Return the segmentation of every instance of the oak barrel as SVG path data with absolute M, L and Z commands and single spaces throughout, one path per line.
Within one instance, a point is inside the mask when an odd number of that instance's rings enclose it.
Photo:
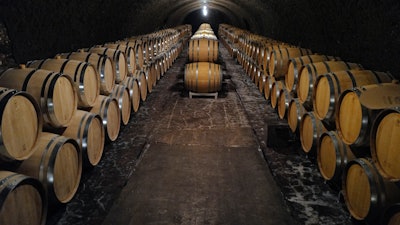
M 322 133 L 326 132 L 327 130 L 324 126 L 321 121 L 316 118 L 314 112 L 310 111 L 312 112 L 308 112 L 303 115 L 300 124 L 300 139 L 302 148 L 305 153 L 317 154 L 318 142 Z
M 23 174 L 39 179 L 47 193 L 49 204 L 53 205 L 59 203 L 67 203 L 72 199 L 76 192 L 80 182 L 82 167 L 82 154 L 78 144 L 74 139 L 51 133 L 43 132 L 39 138 L 37 143 L 34 148 L 34 154 L 30 157 L 22 162 L 20 166 L 18 167 L 17 172 Z
M 142 101 L 145 101 L 147 97 L 148 90 L 147 86 L 147 82 L 145 74 L 142 70 L 138 70 L 131 76 L 134 77 L 136 79 L 137 79 L 140 91 L 140 97 Z
M 346 71 L 341 71 L 330 73 L 325 74 L 318 77 L 315 82 L 313 96 L 313 106 L 315 114 L 318 119 L 323 120 L 327 123 L 334 125 L 336 103 L 342 91 L 352 88 L 371 84 L 384 83 L 389 83 L 394 79 L 391 75 L 387 73 L 368 70 L 344 70 Z
M 64 130 L 63 129 L 62 135 L 73 139 L 77 141 L 81 150 L 82 154 L 83 161 L 83 165 L 89 165 L 93 166 L 97 165 L 100 161 L 102 156 L 105 142 L 105 133 L 101 117 L 97 114 L 96 114 L 81 110 L 77 110 L 73 117 L 69 126 Z
M 196 63 L 192 63 L 186 64 L 184 75 L 184 81 L 186 89 L 193 92 L 204 93 L 210 93 L 219 91 L 221 89 L 222 81 L 222 71 L 220 65 L 208 62 L 198 62 Z
M 343 189 L 342 187 L 345 203 L 350 213 L 356 220 L 363 220 L 369 224 L 378 224 L 381 218 L 385 208 L 395 203 L 400 201 L 400 191 L 396 184 L 387 180 L 380 176 L 374 165 L 369 158 L 358 158 L 349 162 L 346 167 L 343 177 Z
M 128 76 L 130 77 L 125 78 L 125 80 L 121 83 L 127 87 L 129 91 L 129 94 L 131 102 L 131 104 L 133 112 L 137 112 L 139 108 L 140 104 L 140 93 L 139 82 L 137 78 Z
M 126 61 L 127 62 L 128 74 L 134 73 L 135 72 L 137 68 L 136 63 L 136 57 L 135 53 L 134 48 L 128 45 L 111 43 L 107 43 L 103 45 L 104 47 L 119 50 L 125 53 Z
M 188 58 L 189 62 L 216 62 L 218 58 L 218 40 L 214 39 L 204 38 L 195 38 L 197 39 L 192 39 L 189 41 L 188 54 Z
M 277 78 L 284 78 L 288 70 L 289 59 L 295 57 L 312 54 L 312 52 L 310 49 L 298 48 L 281 48 L 272 51 L 270 56 L 269 67 L 269 71 L 270 75 L 274 76 Z
M 79 107 L 91 107 L 96 100 L 100 92 L 100 79 L 96 70 L 91 64 L 85 62 L 74 60 L 64 59 L 58 58 L 56 59 L 35 60 L 27 63 L 27 66 L 33 68 L 42 69 L 59 72 L 68 75 L 75 83 L 79 99 L 78 104 Z
M 297 98 L 292 98 L 289 104 L 288 109 L 287 118 L 288 124 L 292 132 L 295 133 L 299 131 L 299 125 L 301 121 L 302 116 L 307 112 L 306 110 Z
M 349 146 L 343 143 L 340 138 L 336 131 L 329 131 L 321 134 L 319 141 L 318 140 L 317 157 L 318 167 L 321 175 L 325 180 L 332 181 L 340 185 L 343 172 L 346 166 L 349 161 L 354 159 L 355 157 L 351 150 Z
M 372 158 L 376 167 L 381 175 L 387 179 L 394 181 L 400 181 L 400 138 L 400 107 L 395 108 L 391 108 L 385 109 L 381 112 L 378 115 L 374 121 L 372 126 L 370 139 L 371 151 Z M 400 96 L 398 96 L 398 97 L 400 101 Z
M 129 92 L 129 90 L 126 85 L 120 84 L 116 84 L 113 91 L 110 95 L 110 97 L 114 98 L 117 100 L 118 104 L 121 114 L 121 122 L 123 125 L 127 125 L 129 121 L 131 113 L 131 102 Z
M 272 86 L 276 81 L 274 77 L 272 76 L 267 76 L 266 80 L 264 84 L 264 97 L 268 100 L 269 100 L 271 96 L 271 92 Z
M 12 68 L 5 71 L 0 77 L 0 86 L 28 92 L 36 101 L 40 106 L 44 123 L 44 126 L 58 128 L 67 126 L 76 110 L 77 109 L 78 99 L 74 83 L 70 77 L 63 74 L 41 69 L 26 68 L 22 65 L 21 68 Z
M 9 160 L 24 160 L 31 156 L 34 152 L 33 148 L 37 140 L 42 129 L 41 111 L 35 99 L 29 94 L 22 91 L 18 91 L 14 89 L 0 88 L 0 131 L 0 137 L 1 141 L 0 148 L 0 154 L 2 159 Z
M 285 88 L 284 88 L 280 90 L 277 103 L 278 114 L 280 119 L 282 119 L 286 118 L 288 114 L 288 110 L 290 102 L 292 99 L 292 97 L 289 91 Z
M 370 132 L 373 121 L 379 112 L 387 108 L 396 107 L 400 107 L 400 85 L 392 83 L 382 83 L 380 84 L 375 84 L 352 88 L 344 91 L 340 96 L 337 105 L 338 103 L 336 114 L 336 128 L 344 142 L 349 145 L 360 146 L 370 146 Z
M 283 89 L 285 89 L 284 82 L 285 81 L 279 80 L 272 83 L 272 84 L 270 96 L 271 104 L 272 108 L 276 108 L 278 104 L 278 100 L 280 92 Z
M 113 63 L 112 59 L 106 55 L 101 55 L 97 53 L 93 53 L 81 51 L 77 52 L 63 53 L 59 54 L 55 57 L 60 57 L 65 59 L 69 59 L 87 62 L 93 65 L 97 70 L 98 74 L 100 77 L 100 93 L 106 95 L 110 94 L 114 86 L 116 77 L 116 72 Z
M 106 55 L 112 59 L 113 63 L 116 73 L 115 82 L 118 83 L 122 81 L 128 74 L 128 66 L 125 54 L 123 51 L 117 49 L 101 47 L 93 47 L 88 49 L 88 53 L 89 52 L 97 53 L 102 55 Z
M 285 84 L 288 90 L 291 92 L 297 93 L 297 84 L 299 75 L 304 66 L 311 63 L 326 61 L 340 61 L 340 58 L 338 57 L 323 55 L 319 55 L 315 54 L 313 55 L 307 55 L 296 57 L 290 58 L 289 60 L 288 71 L 285 77 Z
M 90 112 L 97 114 L 99 114 L 102 119 L 102 122 L 105 130 L 106 136 L 106 140 L 109 141 L 115 141 L 118 137 L 120 131 L 121 115 L 118 104 L 118 101 L 114 98 L 108 97 L 110 96 L 99 95 L 99 97 L 96 101 L 95 105 L 90 109 Z
M 300 101 L 307 109 L 311 109 L 313 105 L 312 100 L 312 95 L 315 82 L 318 76 L 323 74 L 340 71 L 345 70 L 362 69 L 361 65 L 355 63 L 351 63 L 342 61 L 322 61 L 324 62 L 319 62 L 308 64 L 302 69 L 299 77 L 297 89 L 297 95 Z
M 0 224 L 9 225 L 42 225 L 46 224 L 47 208 L 47 204 L 46 195 L 42 185 L 37 179 L 24 175 L 7 171 L 0 171 Z

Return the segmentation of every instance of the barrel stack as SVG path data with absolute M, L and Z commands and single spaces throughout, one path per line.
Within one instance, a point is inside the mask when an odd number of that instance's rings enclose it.
M 223 77 L 221 67 L 217 62 L 218 61 L 219 43 L 209 23 L 203 23 L 189 40 L 188 53 L 188 62 L 185 67 L 184 81 L 185 87 L 189 92 L 189 97 L 198 96 L 210 96 L 217 97 L 222 85 L 222 81 Z
M 279 118 L 286 119 L 290 130 L 299 137 L 303 154 L 316 164 L 323 179 L 336 190 L 340 190 L 344 197 L 344 203 L 353 218 L 371 224 L 397 224 L 400 217 L 400 192 L 398 184 L 400 177 L 400 147 L 400 86 L 390 73 L 367 69 L 357 63 L 344 61 L 340 57 L 314 53 L 309 49 L 261 36 L 227 24 L 220 24 L 218 33 L 221 43 L 225 46 L 232 57 L 236 59 L 272 108 L 276 108 Z
M 140 105 L 155 86 L 157 81 L 162 78 L 182 51 L 192 34 L 190 24 L 176 27 L 102 44 L 76 50 L 72 52 L 60 53 L 53 58 L 33 60 L 16 68 L 9 68 L 0 74 L 0 110 L 1 114 L 0 177 L 2 185 L 0 187 L 0 224 L 46 224 L 47 215 L 56 206 L 68 203 L 75 195 L 80 183 L 83 172 L 98 165 L 102 158 L 105 145 L 118 139 L 120 127 L 128 124 L 131 117 L 139 110 Z

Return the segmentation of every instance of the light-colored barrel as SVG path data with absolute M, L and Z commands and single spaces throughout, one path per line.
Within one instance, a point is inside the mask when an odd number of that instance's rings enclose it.
M 291 92 L 297 93 L 297 84 L 299 75 L 301 71 L 305 64 L 306 65 L 312 63 L 326 61 L 341 61 L 339 57 L 330 56 L 324 55 L 303 55 L 305 56 L 293 57 L 295 58 L 290 58 L 289 61 L 288 71 L 285 77 L 285 84 L 287 89 Z
M 336 114 L 336 128 L 339 134 L 345 143 L 349 145 L 360 146 L 370 146 L 370 132 L 372 124 L 377 114 L 383 109 L 400 106 L 400 84 L 384 83 L 380 84 L 368 85 L 347 90 L 342 93 L 339 98 Z
M 129 90 L 126 85 L 121 84 L 117 84 L 114 88 L 113 92 L 110 95 L 110 97 L 115 98 L 118 102 L 119 107 L 121 114 L 121 122 L 123 125 L 127 125 L 129 121 L 131 113 L 131 102 L 129 92 Z
M 299 131 L 299 125 L 301 121 L 302 116 L 307 112 L 306 110 L 297 98 L 292 98 L 289 104 L 288 109 L 287 118 L 288 124 L 292 132 L 295 133 Z
M 308 109 L 312 109 L 312 95 L 314 87 L 314 84 L 318 76 L 328 73 L 346 70 L 358 69 L 362 69 L 361 65 L 354 63 L 350 63 L 342 61 L 322 61 L 324 62 L 319 62 L 308 64 L 302 69 L 299 78 L 297 89 L 297 95 L 300 101 Z
M 22 66 L 21 68 L 11 68 L 4 72 L 0 77 L 0 86 L 28 92 L 33 97 L 40 106 L 44 123 L 45 126 L 58 128 L 67 126 L 76 110 L 77 109 L 78 99 L 74 83 L 70 77 L 63 74 L 41 69 L 26 68 Z
M 128 45 L 127 45 L 111 43 L 107 43 L 103 45 L 104 47 L 119 50 L 125 53 L 128 70 L 128 74 L 134 73 L 135 72 L 137 67 L 136 64 L 136 56 L 134 50 L 135 49 Z
M 259 88 L 260 93 L 264 95 L 264 88 L 266 81 L 267 77 L 262 71 L 261 76 L 259 79 L 258 86 L 258 90 Z
M 46 191 L 48 196 L 49 204 L 66 203 L 72 199 L 76 192 L 80 182 L 82 167 L 82 155 L 78 143 L 73 139 L 55 134 L 42 132 L 40 137 L 37 144 L 36 143 L 34 154 L 30 157 L 22 162 L 16 172 L 33 177 L 40 180 Z
M 0 88 L 0 132 L 1 130 L 0 137 L 1 141 L 0 148 L 0 156 L 6 160 L 24 160 L 31 156 L 34 152 L 33 148 L 38 138 L 42 128 L 42 121 L 40 113 L 41 113 L 39 106 L 32 96 L 25 92 L 18 91 L 14 89 Z
M 371 152 L 372 158 L 376 167 L 381 175 L 387 179 L 394 181 L 399 181 L 400 179 L 400 120 L 400 107 L 395 108 L 389 108 L 384 110 L 380 113 L 374 121 L 371 131 L 370 141 L 371 145 Z
M 97 53 L 102 55 L 106 55 L 112 59 L 115 69 L 116 73 L 115 82 L 118 83 L 122 81 L 128 74 L 128 67 L 126 57 L 124 52 L 120 50 L 111 48 L 98 47 L 94 47 L 87 50 L 90 52 Z
M 105 133 L 101 117 L 97 114 L 96 114 L 81 110 L 77 110 L 73 117 L 69 126 L 64 130 L 63 129 L 62 135 L 76 140 L 80 147 L 82 153 L 83 163 L 86 166 L 93 166 L 97 165 L 100 161 L 102 156 L 105 142 Z
M 97 70 L 98 74 L 100 77 L 100 93 L 106 95 L 110 94 L 114 86 L 116 77 L 116 72 L 113 63 L 112 59 L 106 55 L 101 55 L 97 53 L 93 53 L 81 51 L 77 52 L 63 53 L 57 55 L 57 56 L 65 59 L 69 59 L 87 62 L 93 65 Z
M 57 58 L 58 59 L 53 59 L 37 60 L 28 62 L 27 66 L 32 68 L 43 69 L 62 73 L 67 75 L 71 77 L 75 84 L 77 91 L 79 99 L 78 104 L 79 107 L 91 107 L 96 100 L 100 92 L 100 79 L 96 70 L 91 64 L 85 62 L 74 60 L 65 59 Z
M 132 78 L 133 77 L 137 79 L 140 91 L 140 97 L 142 101 L 145 101 L 147 97 L 148 90 L 147 86 L 147 82 L 145 74 L 142 70 L 138 70 L 133 74 Z
M 391 75 L 387 73 L 368 70 L 345 70 L 326 74 L 322 75 L 317 78 L 314 86 L 313 101 L 314 110 L 315 114 L 318 119 L 323 120 L 327 123 L 334 125 L 336 103 L 342 91 L 352 88 L 371 84 L 384 83 L 389 83 L 394 79 Z
M 292 97 L 288 90 L 285 88 L 284 88 L 280 90 L 277 103 L 278 114 L 280 119 L 283 119 L 287 117 L 289 105 L 291 100 L 292 100 Z
M 276 108 L 278 104 L 278 100 L 280 92 L 282 89 L 286 89 L 284 85 L 284 81 L 280 80 L 278 81 L 276 81 L 273 83 L 272 84 L 270 97 L 271 103 L 272 108 Z
M 318 143 L 319 140 L 322 133 L 326 132 L 327 130 L 324 126 L 320 120 L 316 119 L 314 112 L 306 112 L 302 117 L 300 124 L 300 139 L 303 151 L 309 154 L 309 153 L 313 154 L 317 153 Z
M 121 115 L 118 104 L 117 99 L 102 95 L 99 95 L 99 97 L 96 102 L 94 106 L 90 109 L 90 112 L 97 114 L 99 114 L 102 119 L 102 121 L 104 128 L 106 132 L 106 140 L 109 141 L 115 141 L 118 137 L 120 131 Z
M 135 60 L 136 68 L 136 70 L 140 70 L 143 68 L 144 62 L 143 50 L 142 48 L 141 41 L 139 40 L 130 40 L 126 42 L 120 42 L 127 45 L 133 48 Z
M 128 77 L 121 83 L 127 87 L 129 91 L 129 94 L 131 102 L 131 104 L 133 112 L 137 112 L 139 108 L 140 104 L 140 93 L 139 82 L 137 78 L 133 77 Z
M 350 148 L 350 147 L 342 142 L 336 131 L 329 131 L 322 134 L 318 142 L 317 158 L 318 166 L 321 176 L 326 180 L 341 184 L 343 171 L 344 171 L 345 167 L 349 161 L 354 159 L 355 157 Z
M 200 93 L 209 93 L 216 92 L 220 90 L 222 85 L 222 71 L 220 65 L 212 63 L 206 62 L 199 62 L 193 63 L 186 64 L 185 70 L 184 77 L 185 88 L 190 91 Z
M 400 190 L 394 183 L 387 180 L 380 176 L 377 170 L 369 158 L 358 158 L 351 161 L 347 164 L 343 178 L 343 194 L 346 205 L 350 213 L 355 219 L 364 221 L 369 224 L 379 224 L 379 221 L 383 213 L 385 208 L 395 203 L 400 201 Z
M 266 79 L 266 81 L 264 85 L 264 97 L 268 100 L 270 99 L 271 95 L 272 86 L 276 81 L 274 77 L 272 76 L 268 76 Z
M 148 94 L 149 92 L 150 94 L 155 86 L 157 80 L 156 78 L 156 74 L 151 69 L 151 65 L 149 61 L 149 64 L 148 64 L 144 66 L 142 71 L 146 79 L 147 87 Z
M 0 224 L 9 225 L 42 225 L 46 224 L 47 208 L 47 204 L 46 195 L 42 185 L 37 179 L 24 175 L 7 171 L 0 171 Z
M 216 62 L 218 58 L 218 40 L 211 39 L 207 38 L 198 38 L 196 39 L 192 39 L 189 41 L 188 54 L 188 58 L 189 62 Z
M 295 57 L 312 54 L 312 52 L 310 49 L 298 48 L 282 48 L 274 50 L 271 53 L 269 64 L 269 70 L 270 74 L 276 77 L 277 79 L 284 78 L 288 70 L 289 59 Z

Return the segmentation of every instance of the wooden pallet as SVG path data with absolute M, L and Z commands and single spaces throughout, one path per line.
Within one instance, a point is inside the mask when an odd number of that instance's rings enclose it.
M 218 95 L 218 92 L 210 93 L 198 93 L 189 91 L 189 97 L 191 100 L 193 96 L 203 96 L 210 97 L 214 97 L 214 99 L 217 99 Z

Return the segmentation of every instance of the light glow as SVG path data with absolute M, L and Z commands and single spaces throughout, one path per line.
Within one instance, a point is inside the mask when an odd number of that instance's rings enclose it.
M 207 16 L 208 14 L 208 10 L 206 5 L 204 5 L 203 8 L 203 16 Z

